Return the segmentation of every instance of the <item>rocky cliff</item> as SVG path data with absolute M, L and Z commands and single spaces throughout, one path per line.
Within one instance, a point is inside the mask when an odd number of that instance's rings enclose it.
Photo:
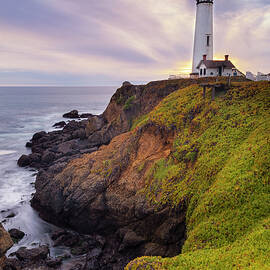
M 250 138 L 251 145 L 255 145 L 251 132 L 260 132 L 266 138 L 267 131 L 258 128 L 265 125 L 269 113 L 269 83 L 233 83 L 231 89 L 226 93 L 219 93 L 215 101 L 211 101 L 209 90 L 204 100 L 199 84 L 213 79 L 200 80 L 182 80 L 153 82 L 144 86 L 125 85 L 116 91 L 104 113 L 99 116 L 90 116 L 88 121 L 80 122 L 73 122 L 57 133 L 34 135 L 31 146 L 34 153 L 38 149 L 41 162 L 36 163 L 40 169 L 36 182 L 36 193 L 32 201 L 33 207 L 37 209 L 42 217 L 51 222 L 72 228 L 82 233 L 103 236 L 98 252 L 90 248 L 87 258 L 80 269 L 122 269 L 131 260 L 139 256 L 166 256 L 171 257 L 179 254 L 185 240 L 184 253 L 206 247 L 214 248 L 224 246 L 222 233 L 238 223 L 226 224 L 232 220 L 231 209 L 226 209 L 229 219 L 222 215 L 222 229 L 215 224 L 219 218 L 208 221 L 204 213 L 209 216 L 208 204 L 215 207 L 215 198 L 205 206 L 199 204 L 208 201 L 206 194 L 216 188 L 213 184 L 220 179 L 229 179 L 221 173 L 226 162 L 234 162 L 232 154 Z M 155 258 L 152 265 L 152 258 L 134 262 L 127 266 L 131 269 L 140 269 L 140 263 L 153 267 L 157 264 L 163 266 L 172 261 L 165 261 Z M 238 186 L 233 185 L 233 189 L 241 190 L 241 177 L 236 174 Z M 250 223 L 244 223 L 234 235 L 250 227 Z M 214 229 L 223 232 L 219 234 L 211 233 Z M 238 197 L 233 193 L 225 193 L 229 196 Z M 232 237 L 227 238 L 232 242 L 237 238 Z M 240 196 L 243 204 L 247 201 Z M 237 173 L 246 168 L 238 168 Z M 265 167 L 256 170 L 265 171 Z

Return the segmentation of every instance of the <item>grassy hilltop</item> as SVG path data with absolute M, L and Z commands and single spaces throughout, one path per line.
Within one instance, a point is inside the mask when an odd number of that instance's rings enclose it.
M 143 191 L 149 200 L 155 205 L 171 205 L 172 208 L 181 206 L 187 209 L 186 223 L 187 229 L 187 237 L 181 254 L 173 258 L 149 257 L 138 258 L 127 266 L 126 270 L 154 269 L 270 269 L 270 82 L 235 82 L 226 94 L 211 101 L 211 94 L 209 90 L 205 101 L 202 97 L 202 88 L 197 85 L 193 85 L 170 94 L 150 113 L 141 117 L 134 122 L 133 131 L 150 122 L 175 132 L 174 142 L 169 157 L 160 159 L 147 171 L 147 184 Z

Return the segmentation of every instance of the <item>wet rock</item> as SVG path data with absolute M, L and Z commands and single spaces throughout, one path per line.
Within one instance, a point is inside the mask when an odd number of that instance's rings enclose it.
M 81 140 L 86 138 L 86 133 L 84 129 L 81 128 L 77 130 L 72 133 L 72 137 L 75 139 L 80 138 L 78 139 L 82 139 Z
M 53 127 L 58 128 L 62 128 L 66 126 L 66 122 L 65 121 L 61 121 L 56 123 L 53 125 Z
M 5 217 L 7 218 L 12 218 L 16 216 L 17 215 L 13 212 L 12 212 Z
M 53 268 L 56 268 L 62 264 L 62 260 L 61 258 L 51 259 L 53 258 L 48 258 L 46 261 L 46 265 Z
M 30 157 L 26 155 L 22 155 L 17 162 L 18 166 L 23 167 L 29 166 L 31 162 L 30 158 L 28 158 Z
M 46 152 L 42 157 L 41 159 L 42 163 L 48 164 L 52 163 L 55 159 L 56 157 L 54 153 L 50 152 Z
M 100 267 L 99 260 L 98 260 L 102 253 L 102 250 L 98 248 L 97 248 L 95 249 L 94 249 L 87 254 L 87 257 L 86 262 L 83 269 L 86 270 L 96 270 L 100 269 Z
M 27 142 L 25 146 L 28 148 L 31 148 L 32 147 L 32 143 L 31 142 Z
M 63 246 L 72 247 L 76 245 L 78 245 L 79 239 L 79 235 L 70 233 L 69 232 L 65 232 L 56 237 L 54 234 L 54 246 Z
M 42 132 L 38 132 L 34 134 L 32 138 L 32 142 L 35 142 L 39 140 L 48 134 L 44 131 L 40 131 Z
M 71 248 L 71 254 L 75 256 L 86 254 L 88 252 L 89 248 L 88 244 L 85 242 L 83 243 L 79 246 L 78 246 Z
M 21 270 L 22 266 L 21 262 L 18 259 L 14 258 L 7 258 L 6 263 L 5 261 L 5 265 L 3 269 L 4 270 Z
M 54 240 L 56 240 L 63 235 L 67 233 L 65 230 L 58 230 L 52 233 L 54 234 L 51 235 L 51 239 Z
M 64 114 L 63 117 L 66 118 L 75 119 L 80 117 L 78 111 L 77 110 L 73 110 L 69 112 Z
M 11 237 L 15 243 L 19 242 L 25 235 L 25 233 L 15 228 L 14 228 L 12 229 L 11 229 L 8 231 Z
M 33 163 L 37 163 L 41 161 L 41 155 L 37 153 L 33 153 L 28 156 L 30 160 L 31 165 Z
M 83 266 L 80 264 L 76 264 L 76 265 L 70 268 L 69 270 L 82 270 Z
M 28 261 L 33 262 L 46 259 L 49 253 L 49 249 L 48 246 L 41 246 L 36 248 L 30 249 L 28 249 L 24 247 L 19 248 L 14 254 L 20 261 Z
M 88 113 L 83 113 L 85 114 L 81 114 L 80 117 L 81 118 L 89 118 L 93 116 L 92 114 Z

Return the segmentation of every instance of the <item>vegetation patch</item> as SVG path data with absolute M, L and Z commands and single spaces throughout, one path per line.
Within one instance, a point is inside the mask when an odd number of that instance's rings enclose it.
M 202 96 L 202 88 L 197 85 L 191 86 L 173 93 L 166 98 L 147 116 L 145 122 L 149 122 L 177 131 L 171 153 L 168 158 L 157 161 L 148 172 L 147 184 L 143 192 L 152 203 L 158 205 L 171 205 L 172 209 L 181 206 L 187 207 L 187 239 L 183 248 L 183 254 L 171 259 L 167 258 L 153 257 L 140 258 L 130 263 L 125 269 L 270 269 L 270 173 L 270 84 L 266 82 L 241 82 L 232 84 L 232 88 L 223 96 L 211 102 L 211 94 L 209 89 L 206 100 Z
M 132 106 L 134 99 L 135 101 L 136 96 L 135 95 L 130 97 L 126 100 L 126 101 L 123 107 L 124 110 L 129 110 Z

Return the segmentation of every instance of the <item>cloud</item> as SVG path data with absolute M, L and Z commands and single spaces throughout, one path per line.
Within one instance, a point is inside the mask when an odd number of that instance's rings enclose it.
M 20 77 L 25 76 L 24 83 L 37 83 L 40 76 L 40 82 L 47 80 L 54 84 L 64 83 L 67 77 L 66 84 L 77 83 L 92 85 L 102 83 L 107 84 L 124 80 L 144 81 L 165 78 L 171 73 L 188 72 L 192 55 L 194 19 L 195 15 L 195 1 L 185 0 L 113 0 L 56 0 L 26 0 L 22 1 L 11 0 L 3 1 L 0 13 L 0 33 L 1 37 L 0 52 L 0 71 L 3 84 L 12 84 L 12 75 Z M 267 1 L 227 0 L 219 0 L 215 5 L 215 49 L 217 57 L 223 57 L 224 53 L 229 53 L 232 58 L 243 71 L 248 70 L 270 72 L 270 58 L 268 50 L 270 31 L 270 6 Z M 9 70 L 9 77 L 5 71 Z

